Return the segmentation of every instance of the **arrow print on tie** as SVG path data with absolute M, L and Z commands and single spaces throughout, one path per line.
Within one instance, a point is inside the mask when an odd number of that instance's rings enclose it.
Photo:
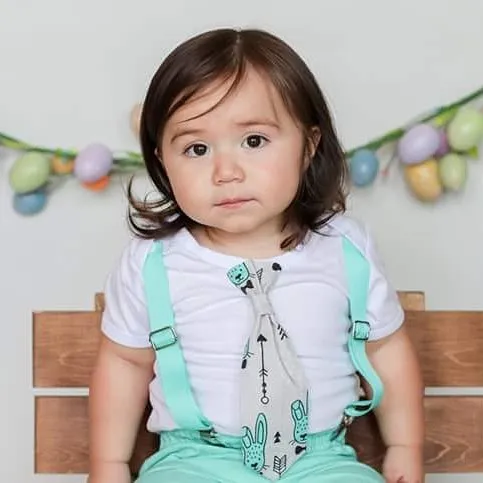
M 277 326 L 277 329 L 279 333 L 281 340 L 282 341 L 287 338 L 288 338 L 288 334 L 287 333 L 279 323 Z
M 264 345 L 268 340 L 261 334 L 257 337 L 257 342 L 260 343 L 261 351 L 261 362 L 262 366 L 259 374 L 262 380 L 262 396 L 260 400 L 262 404 L 266 405 L 269 401 L 269 397 L 267 396 L 267 392 L 266 388 L 267 386 L 266 379 L 268 375 L 268 371 L 265 367 Z

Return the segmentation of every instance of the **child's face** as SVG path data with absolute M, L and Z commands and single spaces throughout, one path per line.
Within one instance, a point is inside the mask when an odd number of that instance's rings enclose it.
M 216 108 L 206 114 L 226 93 L 230 83 L 213 85 L 173 114 L 165 128 L 161 142 L 161 156 L 177 202 L 182 211 L 198 223 L 219 231 L 234 234 L 265 232 L 271 230 L 279 232 L 283 214 L 295 197 L 303 170 L 305 140 L 300 128 L 291 117 L 274 87 L 254 70 L 250 69 L 239 87 Z

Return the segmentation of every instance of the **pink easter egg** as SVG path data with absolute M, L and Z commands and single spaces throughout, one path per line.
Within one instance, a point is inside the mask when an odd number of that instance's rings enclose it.
M 74 174 L 81 182 L 90 183 L 97 181 L 107 175 L 111 169 L 113 164 L 113 155 L 109 148 L 102 144 L 98 143 L 93 143 L 81 150 L 76 157 L 74 164 Z
M 437 150 L 435 153 L 435 157 L 439 158 L 445 156 L 450 150 L 450 148 L 446 132 L 444 129 L 440 129 L 439 132 L 439 145 Z

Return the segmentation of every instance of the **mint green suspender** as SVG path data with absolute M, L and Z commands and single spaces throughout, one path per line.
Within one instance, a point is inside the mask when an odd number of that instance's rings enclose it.
M 150 341 L 156 355 L 156 366 L 166 405 L 179 428 L 203 431 L 213 430 L 212 425 L 203 415 L 194 397 L 179 340 L 176 331 L 174 315 L 172 307 L 167 274 L 163 259 L 163 244 L 157 240 L 147 257 L 143 269 L 144 284 L 151 330 Z M 382 383 L 372 367 L 366 355 L 365 345 L 370 333 L 370 326 L 367 320 L 367 302 L 370 274 L 370 265 L 363 255 L 351 241 L 344 237 L 342 240 L 348 287 L 350 316 L 352 322 L 348 344 L 350 356 L 357 372 L 366 380 L 372 390 L 372 398 L 368 400 L 358 400 L 346 407 L 343 420 L 343 426 L 347 426 L 354 418 L 368 413 L 379 404 L 383 391 Z
M 167 273 L 163 260 L 163 251 L 162 242 L 156 241 L 147 257 L 143 269 L 144 284 L 151 330 L 150 341 L 156 355 L 157 372 L 161 383 L 166 404 L 175 422 L 180 428 L 196 430 L 208 430 L 213 426 L 202 414 L 194 398 L 180 344 L 176 332 L 174 315 L 171 302 Z
M 378 406 L 383 394 L 383 384 L 370 363 L 366 353 L 366 343 L 370 334 L 370 325 L 367 319 L 367 301 L 369 292 L 370 272 L 370 264 L 362 253 L 348 238 L 344 237 L 342 241 L 349 298 L 349 311 L 351 323 L 350 335 L 348 343 L 350 356 L 357 372 L 365 379 L 371 389 L 372 399 L 359 400 L 347 406 L 344 412 L 343 426 L 346 426 L 352 422 L 353 418 L 362 416 L 368 413 Z

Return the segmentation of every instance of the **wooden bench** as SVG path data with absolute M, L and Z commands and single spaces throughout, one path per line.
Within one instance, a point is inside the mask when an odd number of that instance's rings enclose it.
M 75 395 L 76 388 L 87 388 L 96 355 L 100 335 L 99 327 L 103 304 L 103 295 L 96 295 L 95 311 L 75 312 L 39 312 L 33 314 L 33 379 L 35 403 L 35 472 L 55 474 L 88 473 L 88 429 L 87 390 Z M 424 297 L 423 293 L 408 292 L 399 294 L 406 313 L 406 323 L 419 354 L 426 387 L 455 387 L 466 388 L 483 386 L 483 312 L 449 312 L 424 310 Z M 425 466 L 427 473 L 483 472 L 483 396 L 427 395 L 425 399 L 426 427 Z M 384 451 L 374 416 L 359 419 L 351 428 L 349 438 L 363 461 L 379 469 Z M 134 474 L 146 456 L 157 449 L 158 442 L 142 426 L 131 465 Z

